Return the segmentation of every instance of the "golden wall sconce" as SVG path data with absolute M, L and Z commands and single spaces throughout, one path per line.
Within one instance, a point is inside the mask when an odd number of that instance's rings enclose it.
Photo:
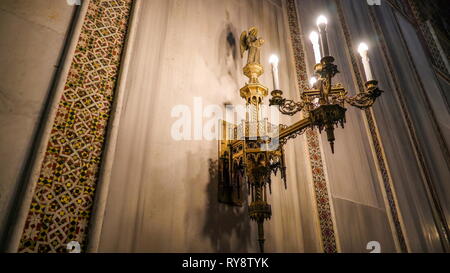
M 274 89 L 271 93 L 270 105 L 277 107 L 282 114 L 292 116 L 302 111 L 304 118 L 290 126 L 270 124 L 267 119 L 261 120 L 259 111 L 264 97 L 268 96 L 268 89 L 260 83 L 258 78 L 263 74 L 264 69 L 260 62 L 260 50 L 265 41 L 258 36 L 258 30 L 254 27 L 242 33 L 240 43 L 242 56 L 244 52 L 248 51 L 248 59 L 242 73 L 249 78 L 249 82 L 240 89 L 240 95 L 244 99 L 249 110 L 246 116 L 246 120 L 239 125 L 235 125 L 225 121 L 221 122 L 221 138 L 219 142 L 219 183 L 218 192 L 219 202 L 237 206 L 245 205 L 247 197 L 244 193 L 244 185 L 250 197 L 248 208 L 249 217 L 258 224 L 258 240 L 261 252 L 264 252 L 264 221 L 270 219 L 272 215 L 271 206 L 268 202 L 267 196 L 271 191 L 271 175 L 280 172 L 286 188 L 286 167 L 284 147 L 287 141 L 301 135 L 309 128 L 313 129 L 317 128 L 320 132 L 325 131 L 333 153 L 335 139 L 334 130 L 337 125 L 344 127 L 346 120 L 346 104 L 362 109 L 371 108 L 382 92 L 378 87 L 378 82 L 373 79 L 367 55 L 368 46 L 362 43 L 358 49 L 362 57 L 365 72 L 367 79 L 365 91 L 354 96 L 349 96 L 345 88 L 340 84 L 333 84 L 333 78 L 339 72 L 332 56 L 330 57 L 326 31 L 327 19 L 323 16 L 319 16 L 317 23 L 320 34 L 313 32 L 310 37 L 314 49 L 316 64 L 313 69 L 315 77 L 311 89 L 302 91 L 301 100 L 297 102 L 283 97 L 283 91 L 279 88 L 278 71 L 278 58 L 272 55 L 271 59 Z

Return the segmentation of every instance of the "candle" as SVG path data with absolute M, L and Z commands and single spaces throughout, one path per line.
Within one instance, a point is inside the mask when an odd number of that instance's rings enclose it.
M 268 130 L 268 119 L 266 116 L 264 119 L 264 135 L 267 135 L 269 133 Z
M 319 29 L 320 37 L 322 48 L 322 53 L 323 57 L 329 56 L 330 55 L 329 50 L 327 34 L 326 28 L 327 30 L 327 18 L 324 16 L 322 15 L 318 17 L 317 21 L 317 25 Z
M 311 88 L 315 88 L 314 87 L 317 82 L 317 78 L 315 77 L 311 77 L 310 80 L 310 84 Z
M 367 81 L 371 81 L 374 80 L 373 74 L 372 73 L 368 56 L 368 48 L 367 44 L 363 43 L 361 43 L 358 48 L 358 51 L 361 56 L 364 69 Z
M 273 80 L 274 90 L 280 90 L 279 83 L 278 66 L 279 59 L 278 58 L 276 55 L 271 55 L 269 62 L 271 63 L 272 67 L 272 72 Z
M 312 42 L 313 46 L 314 53 L 316 64 L 320 63 L 321 61 L 321 56 L 319 40 L 319 35 L 317 32 L 313 31 L 310 35 L 309 37 L 311 42 Z

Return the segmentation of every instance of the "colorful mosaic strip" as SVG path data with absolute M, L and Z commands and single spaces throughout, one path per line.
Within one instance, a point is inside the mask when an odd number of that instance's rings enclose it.
M 323 249 L 325 253 L 336 253 L 337 249 L 334 229 L 331 211 L 330 200 L 328 193 L 327 184 L 325 177 L 325 172 L 320 147 L 317 131 L 309 130 L 306 133 L 308 148 L 313 180 L 317 208 L 320 224 Z
M 368 125 L 375 151 L 379 167 L 380 168 L 384 186 L 387 197 L 397 236 L 402 252 L 407 252 L 407 248 L 406 243 L 401 226 L 398 213 L 397 207 L 391 186 L 391 182 L 384 156 L 383 154 L 381 141 L 375 126 L 375 120 L 372 112 L 368 108 L 365 113 Z M 340 0 L 336 0 L 337 9 L 339 18 L 344 34 L 347 48 L 351 49 L 353 48 L 352 39 L 344 14 L 341 1 Z M 357 59 L 353 50 L 348 50 L 356 79 L 360 92 L 364 92 L 365 89 L 362 76 L 358 68 Z
M 323 162 L 322 156 L 320 148 L 318 135 L 316 131 L 308 130 L 306 134 L 310 161 L 311 165 L 314 189 L 317 209 L 321 232 L 323 251 L 326 253 L 337 253 L 337 247 L 331 209 Z M 309 89 L 306 67 L 304 47 L 302 37 L 304 37 L 298 21 L 295 0 L 287 0 L 287 8 L 288 20 L 294 55 L 298 84 L 300 90 L 305 90 Z
M 63 93 L 60 100 L 38 181 L 19 247 L 19 252 L 67 252 L 66 247 L 69 242 L 78 241 L 83 249 L 85 248 L 87 230 L 92 208 L 106 131 L 119 70 L 122 52 L 124 46 L 132 3 L 132 0 L 91 0 L 89 4 Z

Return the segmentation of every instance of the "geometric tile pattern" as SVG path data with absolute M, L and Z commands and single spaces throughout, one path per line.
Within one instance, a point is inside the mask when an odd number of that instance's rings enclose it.
M 398 241 L 402 252 L 407 252 L 407 247 L 404 235 L 401 227 L 400 218 L 395 200 L 394 193 L 391 186 L 392 185 L 390 177 L 388 173 L 387 164 L 383 155 L 381 139 L 376 129 L 375 123 L 375 119 L 370 109 L 366 109 L 365 114 L 368 124 L 371 139 L 374 146 L 374 150 L 377 158 L 377 162 L 380 169 L 385 191 L 388 201 L 391 215 L 393 220 Z M 363 82 L 363 78 L 358 68 L 357 59 L 353 50 L 354 46 L 352 42 L 352 38 L 343 12 L 342 4 L 340 0 L 336 0 L 337 10 L 340 22 L 344 35 L 348 50 L 353 70 L 358 86 L 359 92 L 364 92 L 365 88 Z
M 324 168 L 319 141 L 318 133 L 314 130 L 307 130 L 306 136 L 310 161 L 316 202 L 319 219 L 323 249 L 325 253 L 337 253 L 337 248 L 333 220 L 331 212 L 330 202 Z
M 106 130 L 108 123 L 120 66 L 121 57 L 126 37 L 132 3 L 132 0 L 91 0 L 88 7 L 62 96 L 59 103 L 46 151 L 19 247 L 19 252 L 67 252 L 66 247 L 70 241 L 79 241 L 82 251 L 86 246 L 86 236 L 93 203 Z
M 337 253 L 337 247 L 329 196 L 322 156 L 320 148 L 318 134 L 316 130 L 309 130 L 306 133 L 307 143 L 312 174 L 315 197 L 316 204 L 321 232 L 322 245 L 324 253 Z M 302 39 L 303 35 L 298 19 L 295 0 L 287 0 L 286 2 L 288 21 L 294 56 L 295 65 L 299 89 L 304 90 L 309 89 L 309 83 L 307 75 L 306 66 L 304 44 Z

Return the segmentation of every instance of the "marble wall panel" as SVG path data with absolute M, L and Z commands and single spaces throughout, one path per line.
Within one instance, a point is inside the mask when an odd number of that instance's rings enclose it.
M 394 242 L 392 239 L 391 232 L 389 225 L 381 224 L 386 222 L 387 215 L 385 210 L 368 206 L 351 201 L 338 198 L 333 198 L 334 206 L 337 216 L 336 221 L 339 228 L 339 233 L 342 251 L 350 253 L 360 253 L 371 252 L 367 248 L 368 241 L 369 242 L 375 241 L 380 243 L 381 251 L 383 253 L 396 253 L 396 248 Z
M 440 173 L 444 175 L 432 183 L 444 183 L 449 180 L 445 176 L 448 169 L 442 156 L 442 150 L 438 147 L 439 143 L 433 130 L 429 118 L 429 111 L 419 93 L 420 88 L 411 66 L 407 50 L 401 40 L 402 34 L 399 28 L 398 20 L 403 20 L 395 15 L 388 6 L 382 6 L 374 10 L 381 28 L 383 37 L 387 45 L 397 45 L 386 47 L 386 52 L 389 56 L 392 68 L 387 70 L 384 68 L 386 61 L 378 63 L 382 58 L 381 46 L 374 51 L 373 62 L 376 73 L 384 78 L 382 87 L 386 92 L 387 98 L 374 108 L 385 149 L 388 158 L 400 208 L 403 218 L 406 236 L 408 240 L 410 251 L 416 252 L 429 251 L 434 252 L 443 250 L 439 241 L 435 222 L 425 188 L 427 178 L 431 181 L 431 177 L 424 172 Z M 439 159 L 426 162 L 422 154 L 430 154 Z M 420 56 L 424 51 L 420 48 L 416 48 L 414 55 Z M 428 70 L 426 61 L 416 68 Z M 434 85 L 435 79 L 430 79 L 426 81 Z M 445 118 L 446 112 L 440 112 L 441 118 Z M 414 37 L 415 33 L 411 31 L 408 35 Z
M 178 119 L 171 116 L 171 111 L 175 105 L 185 105 L 192 109 L 192 120 L 195 121 L 193 106 L 197 96 L 205 107 L 210 104 L 216 104 L 222 107 L 225 101 L 238 105 L 243 103 L 237 91 L 246 83 L 241 71 L 243 63 L 239 55 L 238 42 L 241 31 L 256 25 L 266 42 L 262 54 L 262 61 L 267 71 L 259 80 L 270 88 L 272 84 L 268 59 L 271 52 L 280 55 L 281 85 L 288 95 L 297 96 L 296 81 L 289 75 L 295 75 L 292 63 L 291 48 L 283 10 L 277 1 L 241 0 L 216 1 L 202 0 L 155 0 L 151 1 L 140 1 L 137 28 L 126 85 L 126 89 L 112 168 L 111 178 L 98 251 L 117 252 L 201 252 L 258 252 L 254 223 L 249 221 L 246 208 L 235 208 L 217 203 L 217 181 L 214 173 L 209 173 L 210 161 L 217 159 L 217 142 L 203 140 L 175 141 L 171 135 L 171 126 Z M 304 157 L 305 148 L 302 138 L 289 144 L 288 190 L 276 178 L 271 197 L 274 212 L 272 220 L 266 225 L 267 251 L 278 252 L 320 252 L 320 242 L 317 234 L 313 203 L 308 180 L 308 164 Z M 285 119 L 286 123 L 293 121 Z
M 2 0 L 0 4 L 0 63 L 0 128 L 0 161 L 0 234 L 3 234 L 9 211 L 16 209 L 12 207 L 17 188 L 33 143 L 34 135 L 52 83 L 53 77 L 59 63 L 59 59 L 74 12 L 74 7 L 67 5 L 66 1 L 42 0 L 37 1 L 23 0 Z
M 267 59 L 270 53 L 280 54 L 281 88 L 292 98 L 298 98 L 290 41 L 285 20 L 284 1 L 265 0 L 261 1 L 154 0 L 140 2 L 137 32 L 132 51 L 115 151 L 112 156 L 112 172 L 98 251 L 118 252 L 201 252 L 257 252 L 255 226 L 248 219 L 246 209 L 229 207 L 217 203 L 215 174 L 210 172 L 210 160 L 217 157 L 217 142 L 201 140 L 174 141 L 169 133 L 176 118 L 170 116 L 172 108 L 181 104 L 193 108 L 195 96 L 204 104 L 242 103 L 237 91 L 244 83 L 237 44 L 241 30 L 256 25 L 267 42 L 263 51 L 263 61 L 267 71 L 260 79 L 267 87 L 272 85 Z M 348 88 L 350 95 L 360 91 L 349 53 L 357 55 L 358 42 L 369 41 L 371 62 L 381 88 L 386 91 L 373 109 L 385 155 L 382 159 L 388 173 L 388 180 L 398 200 L 394 200 L 409 252 L 440 252 L 441 248 L 430 206 L 424 188 L 424 165 L 428 168 L 447 210 L 448 187 L 442 181 L 448 181 L 448 167 L 434 129 L 430 124 L 430 118 L 423 95 L 417 93 L 420 87 L 411 68 L 407 47 L 400 46 L 399 35 L 404 35 L 408 50 L 419 53 L 413 60 L 419 76 L 432 87 L 428 98 L 433 111 L 444 112 L 436 79 L 410 25 L 395 17 L 390 6 L 370 7 L 363 1 L 340 1 L 353 45 L 349 49 L 339 19 L 335 0 L 297 0 L 299 20 L 305 34 L 314 29 L 316 17 L 323 12 L 329 19 L 329 38 L 331 51 L 341 72 L 336 78 Z M 392 213 L 385 196 L 386 190 L 365 113 L 349 107 L 345 129 L 336 129 L 336 151 L 333 155 L 324 136 L 321 140 L 337 225 L 337 237 L 343 252 L 368 252 L 366 246 L 369 241 L 380 241 L 383 253 L 398 251 Z M 267 252 L 321 252 L 309 165 L 304 138 L 300 138 L 288 144 L 288 191 L 276 179 L 271 197 L 274 212 L 271 222 L 266 225 Z M 369 15 L 371 7 L 379 22 L 386 43 L 390 45 L 387 59 L 379 36 Z M 448 142 L 447 117 L 445 113 L 436 120 L 444 143 Z M 306 43 L 308 69 L 310 74 L 314 59 L 312 47 L 304 36 Z M 421 147 L 426 165 L 418 159 L 416 144 Z M 291 123 L 293 119 L 285 119 L 282 123 Z M 415 137 L 410 131 L 414 123 Z
M 336 200 L 346 200 L 351 203 L 363 205 L 384 212 L 377 217 L 378 225 L 389 226 L 389 222 L 386 214 L 379 173 L 377 171 L 377 164 L 373 156 L 371 145 L 365 122 L 364 113 L 360 110 L 352 107 L 348 107 L 345 129 L 336 129 L 335 153 L 333 155 L 325 134 L 321 136 L 328 177 L 334 204 L 336 206 Z M 347 46 L 340 22 L 335 1 L 296 1 L 301 24 L 307 37 L 312 30 L 317 31 L 316 19 L 321 13 L 328 17 L 328 33 L 331 55 L 335 57 L 340 72 L 335 79 L 346 87 L 350 95 L 356 94 L 358 87 L 353 74 L 353 70 L 347 50 Z M 347 235 L 347 226 L 342 223 L 350 223 L 362 229 L 370 230 L 373 223 L 367 221 L 368 218 L 358 216 L 341 210 L 342 206 L 338 206 L 335 211 L 335 215 L 337 223 L 338 240 L 342 245 L 342 252 L 366 252 L 364 244 L 357 245 L 345 241 L 349 239 Z M 307 46 L 307 60 L 311 67 L 314 62 L 312 45 L 305 36 Z M 364 27 L 364 18 L 346 16 L 350 21 L 346 23 L 350 26 L 354 26 L 356 22 Z M 385 240 L 390 245 L 395 245 L 389 228 L 383 231 Z M 346 7 L 354 7 L 356 3 L 344 1 Z M 359 237 L 362 233 L 352 240 L 361 241 L 367 238 Z M 309 73 L 313 74 L 310 68 Z
M 433 70 L 431 63 L 422 47 L 419 39 L 413 26 L 406 20 L 398 16 L 399 25 L 411 58 L 411 65 L 415 68 L 417 88 L 408 91 L 407 97 L 416 98 L 415 104 L 411 104 L 411 111 L 415 119 L 415 128 L 427 162 L 427 166 L 430 171 L 430 174 L 438 193 L 447 219 L 450 217 L 450 184 L 446 182 L 450 180 L 450 156 L 448 148 L 450 143 L 450 113 L 443 96 L 444 88 L 440 84 Z M 419 115 L 424 118 L 419 120 Z M 416 111 L 420 109 L 423 111 Z

